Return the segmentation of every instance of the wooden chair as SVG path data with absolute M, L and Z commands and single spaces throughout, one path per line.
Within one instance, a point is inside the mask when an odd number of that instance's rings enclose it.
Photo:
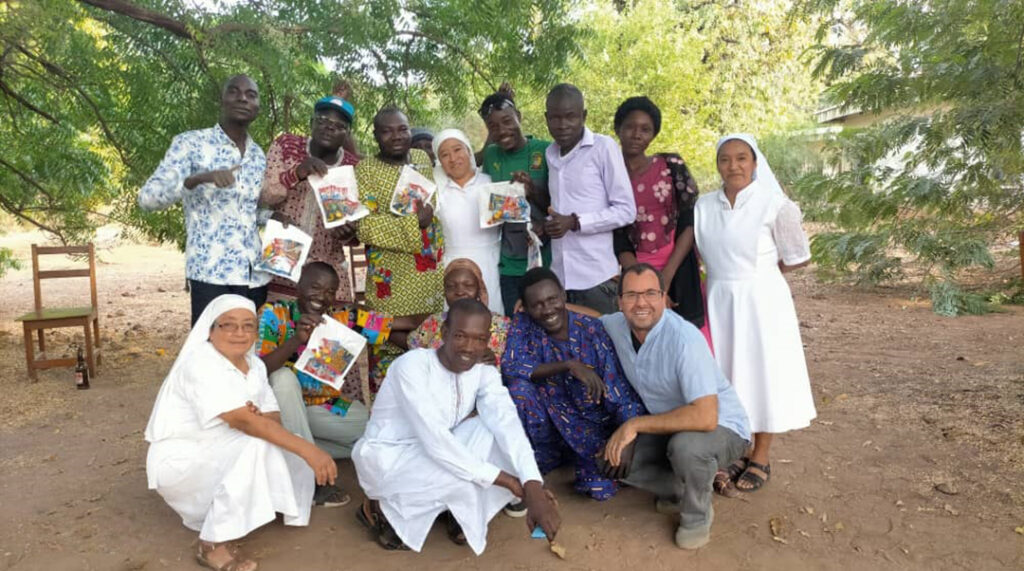
M 368 266 L 365 249 L 362 245 L 346 247 L 346 258 L 348 261 L 350 282 L 352 290 L 353 300 L 361 303 L 365 301 L 365 294 L 368 278 L 366 275 L 366 270 Z M 360 281 L 357 281 L 357 277 L 361 274 L 364 278 Z
M 33 332 L 37 333 L 40 353 L 45 351 L 44 330 L 71 327 L 83 327 L 85 339 L 86 360 L 91 378 L 97 376 L 97 365 L 101 362 L 100 348 L 101 344 L 98 320 L 98 310 L 94 244 L 83 246 L 47 247 L 32 245 L 33 286 L 35 310 L 15 318 L 23 323 L 26 360 L 28 372 L 31 379 L 37 380 L 36 370 L 56 367 L 75 366 L 78 358 L 48 359 L 35 360 L 33 347 Z M 90 283 L 91 305 L 86 307 L 44 308 L 41 295 L 41 281 L 45 279 L 67 278 L 88 276 Z M 66 255 L 69 254 L 88 254 L 89 269 L 78 269 L 39 271 L 39 255 Z

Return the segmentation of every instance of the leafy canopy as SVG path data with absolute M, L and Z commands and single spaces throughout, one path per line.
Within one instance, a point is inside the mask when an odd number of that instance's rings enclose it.
M 832 228 L 816 236 L 811 244 L 819 267 L 874 282 L 901 277 L 907 259 L 925 267 L 935 310 L 947 315 L 984 310 L 977 297 L 964 293 L 957 280 L 967 269 L 994 267 L 993 244 L 1006 244 L 1011 233 L 1024 226 L 1024 154 L 1021 149 L 1024 116 L 1024 3 L 999 0 L 931 0 L 923 3 L 894 0 L 810 0 L 803 7 L 824 17 L 815 51 L 817 75 L 829 83 L 828 101 L 888 118 L 873 127 L 844 132 L 826 147 L 829 173 L 804 176 L 796 186 L 807 213 Z

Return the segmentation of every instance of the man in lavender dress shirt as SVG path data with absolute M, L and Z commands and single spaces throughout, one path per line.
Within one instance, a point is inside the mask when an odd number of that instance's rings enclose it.
M 549 131 L 554 141 L 545 151 L 549 169 L 549 185 L 551 205 L 545 231 L 552 239 L 553 260 L 551 268 L 565 286 L 569 302 L 591 308 L 604 314 L 618 311 L 616 278 L 619 269 L 613 246 L 613 230 L 636 221 L 636 208 L 631 185 L 621 152 L 612 137 L 594 133 L 585 127 L 586 113 L 583 96 L 579 89 L 570 84 L 558 84 L 547 95 L 545 115 Z

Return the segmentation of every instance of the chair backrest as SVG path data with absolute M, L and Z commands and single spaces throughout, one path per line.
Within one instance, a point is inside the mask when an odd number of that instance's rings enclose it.
M 42 311 L 43 307 L 41 291 L 41 281 L 45 279 L 52 279 L 82 277 L 88 277 L 90 281 L 90 296 L 92 308 L 98 308 L 97 290 L 95 264 L 95 250 L 93 242 L 82 246 L 65 246 L 55 247 L 31 245 L 32 257 L 33 281 L 35 308 L 37 313 Z M 39 257 L 43 255 L 88 255 L 88 268 L 53 270 L 40 270 Z
M 353 300 L 361 302 L 365 300 L 366 280 L 367 282 L 366 270 L 368 266 L 365 249 L 362 245 L 347 247 L 347 258 L 348 262 L 350 283 L 352 290 Z M 361 281 L 357 283 L 357 277 L 362 277 Z

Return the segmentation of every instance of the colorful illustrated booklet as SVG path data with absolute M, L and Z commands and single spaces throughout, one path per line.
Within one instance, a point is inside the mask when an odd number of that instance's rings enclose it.
M 308 180 L 317 197 L 317 202 L 323 218 L 325 228 L 331 228 L 366 217 L 370 212 L 367 207 L 360 203 L 358 189 L 353 167 L 349 165 L 330 168 L 325 176 L 310 175 Z
M 480 228 L 490 228 L 508 222 L 519 222 L 524 223 L 530 221 L 530 206 L 525 195 L 525 190 L 522 183 L 507 181 L 482 185 L 474 190 L 478 193 L 478 203 L 480 215 Z
M 367 344 L 366 338 L 332 318 L 325 315 L 324 322 L 317 326 L 296 363 L 296 368 L 308 374 L 319 381 L 330 386 L 336 390 L 341 390 L 345 376 Z
M 401 216 L 415 213 L 415 201 L 418 200 L 425 204 L 429 202 L 436 190 L 436 185 L 410 165 L 404 165 L 401 174 L 395 188 L 390 206 L 390 211 L 395 214 Z
M 312 238 L 293 224 L 285 228 L 279 221 L 271 219 L 267 222 L 263 235 L 261 256 L 255 265 L 254 269 L 289 279 L 298 282 L 312 243 Z

